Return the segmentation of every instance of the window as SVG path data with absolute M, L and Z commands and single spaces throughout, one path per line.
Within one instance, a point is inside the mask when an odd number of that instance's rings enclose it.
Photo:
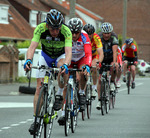
M 0 3 L 0 23 L 3 24 L 8 24 L 9 23 L 8 20 L 8 12 L 9 6 L 7 5 L 1 5 Z
M 41 22 L 45 21 L 47 13 L 46 12 L 42 12 L 41 17 Z
M 32 11 L 34 10 L 30 11 L 30 24 L 32 27 L 36 27 L 37 25 L 37 17 L 38 11 Z

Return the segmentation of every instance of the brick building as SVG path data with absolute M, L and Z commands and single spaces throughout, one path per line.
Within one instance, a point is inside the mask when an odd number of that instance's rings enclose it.
M 133 37 L 136 41 L 139 47 L 138 55 L 139 59 L 143 59 L 149 62 L 150 62 L 150 38 L 149 40 L 150 34 L 150 26 L 149 28 L 150 22 L 150 0 L 127 0 L 127 37 Z M 103 17 L 105 22 L 106 21 L 111 22 L 113 26 L 116 33 L 122 35 L 123 25 L 123 4 L 124 0 L 76 0 L 77 3 L 81 5 L 99 15 Z

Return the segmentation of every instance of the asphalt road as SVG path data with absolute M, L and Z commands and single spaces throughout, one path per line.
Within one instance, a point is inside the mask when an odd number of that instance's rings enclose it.
M 115 108 L 109 111 L 109 113 L 104 116 L 101 115 L 100 111 L 96 110 L 97 99 L 93 102 L 91 119 L 86 118 L 83 122 L 79 113 L 78 125 L 74 134 L 70 133 L 69 137 L 74 138 L 150 138 L 150 106 L 149 108 L 150 102 L 150 94 L 149 90 L 150 86 L 150 78 L 136 78 L 136 88 L 131 90 L 131 94 L 129 96 L 127 93 L 126 85 L 123 83 L 117 95 L 116 100 Z M 33 95 L 18 94 L 18 88 L 20 84 L 11 84 L 7 85 L 0 85 L 0 138 L 33 138 L 29 135 L 28 130 L 29 127 L 32 122 L 33 110 L 33 105 L 32 103 L 33 99 Z M 52 134 L 52 138 L 65 138 L 64 127 L 58 125 L 57 120 L 55 120 Z

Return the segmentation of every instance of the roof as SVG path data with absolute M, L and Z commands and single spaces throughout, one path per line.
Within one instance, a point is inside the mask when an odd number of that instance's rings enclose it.
M 53 7 L 54 8 L 59 9 L 61 12 L 67 14 L 65 15 L 69 15 L 70 7 L 70 3 L 68 1 L 64 1 L 64 0 L 61 2 L 60 2 L 56 0 L 48 0 L 50 1 L 44 0 L 39 0 L 46 4 L 48 4 L 48 5 Z M 78 10 L 83 13 L 92 18 L 96 20 L 103 20 L 103 18 L 101 16 L 97 15 L 94 13 L 86 9 L 78 4 L 77 3 L 75 7 L 76 9 L 77 10 Z M 76 15 L 80 17 L 81 16 L 76 13 Z M 85 25 L 84 21 L 85 22 L 82 18 L 83 22 Z
M 0 55 L 0 62 L 5 62 L 6 63 L 11 61 L 5 56 L 3 55 Z
M 8 11 L 10 15 L 11 15 L 13 19 L 8 18 L 9 24 L 0 24 L 0 39 L 14 39 L 18 40 L 20 39 L 22 40 L 27 39 L 31 39 L 33 34 L 33 28 L 31 28 L 29 24 L 15 9 L 7 0 L 0 0 L 0 3 L 4 4 L 9 5 L 9 9 Z
M 28 9 L 32 10 L 43 11 L 47 12 L 48 11 L 47 7 L 40 2 L 40 0 L 12 0 L 10 1 L 14 1 L 27 8 Z

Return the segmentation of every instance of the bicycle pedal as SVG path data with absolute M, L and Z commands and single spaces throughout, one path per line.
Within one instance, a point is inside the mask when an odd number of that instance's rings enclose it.
M 58 116 L 59 115 L 56 115 L 55 120 L 57 120 Z

